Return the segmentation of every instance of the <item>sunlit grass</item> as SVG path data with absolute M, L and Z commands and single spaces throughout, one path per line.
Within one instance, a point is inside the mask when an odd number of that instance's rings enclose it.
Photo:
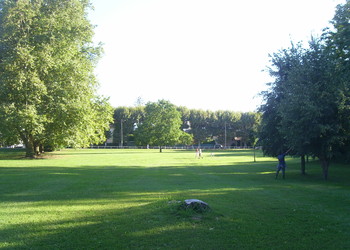
M 217 150 L 212 158 L 209 151 L 204 151 L 204 159 L 195 159 L 194 151 L 180 151 L 165 150 L 163 154 L 155 150 L 65 150 L 46 155 L 43 159 L 32 160 L 24 159 L 18 151 L 0 152 L 0 248 L 7 249 L 206 249 L 343 249 L 350 247 L 349 227 L 350 223 L 349 212 L 350 202 L 349 181 L 350 167 L 342 165 L 332 165 L 330 171 L 330 180 L 326 182 L 322 180 L 321 170 L 318 162 L 311 162 L 308 166 L 308 176 L 300 176 L 298 159 L 287 158 L 286 180 L 274 179 L 276 160 L 258 154 L 257 162 L 253 161 L 253 152 L 249 150 L 221 151 Z M 200 199 L 208 203 L 212 209 L 210 213 L 198 214 L 193 212 L 178 210 L 178 201 L 192 198 Z

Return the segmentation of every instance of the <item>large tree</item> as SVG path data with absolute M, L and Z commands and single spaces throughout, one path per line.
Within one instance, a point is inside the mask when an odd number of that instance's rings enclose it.
M 11 140 L 15 137 L 23 141 L 27 150 L 27 156 L 32 156 L 42 150 L 45 144 L 51 147 L 64 146 L 84 146 L 104 140 L 104 131 L 107 129 L 112 116 L 112 110 L 107 101 L 96 96 L 97 83 L 93 74 L 93 70 L 95 66 L 101 50 L 99 46 L 94 46 L 92 42 L 93 28 L 87 18 L 87 11 L 90 6 L 89 0 L 0 0 L 0 113 L 2 117 L 0 127 L 1 137 Z
M 287 141 L 282 132 L 282 114 L 280 110 L 281 103 L 285 97 L 285 88 L 286 82 L 289 78 L 290 70 L 299 64 L 300 43 L 295 47 L 293 43 L 291 49 L 284 49 L 270 55 L 271 59 L 271 66 L 267 68 L 270 74 L 274 79 L 274 82 L 269 83 L 270 89 L 261 93 L 264 99 L 264 103 L 259 110 L 262 114 L 262 117 L 259 134 L 260 144 L 262 145 L 264 154 L 272 156 L 276 156 L 281 153 L 286 151 L 289 146 Z
M 275 80 L 270 91 L 265 93 L 266 103 L 262 106 L 263 116 L 262 124 L 267 126 L 262 127 L 261 138 L 269 149 L 273 148 L 274 143 L 268 146 L 268 142 L 279 142 L 281 148 L 287 146 L 293 148 L 294 153 L 302 157 L 302 164 L 307 154 L 319 157 L 321 164 L 324 178 L 328 179 L 328 171 L 330 162 L 339 148 L 348 139 L 349 131 L 348 110 L 344 104 L 349 103 L 346 85 L 342 83 L 337 73 L 337 62 L 334 57 L 334 53 L 323 40 L 311 39 L 308 48 L 303 48 L 300 44 L 274 54 L 272 62 L 275 70 L 271 70 L 271 74 L 275 76 Z M 301 172 L 305 172 L 304 165 Z
M 335 69 L 335 73 L 333 76 L 339 83 L 342 88 L 336 91 L 341 92 L 343 98 L 339 103 L 339 109 L 342 115 L 343 124 L 344 128 L 349 127 L 350 117 L 350 38 L 350 1 L 347 0 L 345 4 L 338 5 L 336 11 L 334 18 L 331 22 L 333 25 L 333 29 L 329 30 L 326 34 L 326 38 L 330 52 L 332 56 L 332 60 L 335 61 L 336 66 Z M 340 148 L 338 153 L 340 153 L 343 155 L 350 161 L 350 133 L 347 133 L 347 142 Z M 350 128 L 346 130 L 350 132 Z
M 327 179 L 330 161 L 334 154 L 335 147 L 342 143 L 344 135 L 342 131 L 341 113 L 339 109 L 339 102 L 341 98 L 339 82 L 333 77 L 334 71 L 333 62 L 329 59 L 329 55 L 325 46 L 320 40 L 314 39 L 310 41 L 309 46 L 302 55 L 300 59 L 299 65 L 295 65 L 289 72 L 289 77 L 285 85 L 285 95 L 280 107 L 282 118 L 282 131 L 289 143 L 299 155 L 312 154 L 320 159 L 322 166 L 324 178 Z
M 159 100 L 158 102 L 150 102 L 146 104 L 145 111 L 145 118 L 136 131 L 136 138 L 140 144 L 144 144 L 155 145 L 160 146 L 160 152 L 162 152 L 162 146 L 174 145 L 179 143 L 190 144 L 192 139 L 190 135 L 180 129 L 182 124 L 181 115 L 174 105 L 167 101 L 163 100 Z

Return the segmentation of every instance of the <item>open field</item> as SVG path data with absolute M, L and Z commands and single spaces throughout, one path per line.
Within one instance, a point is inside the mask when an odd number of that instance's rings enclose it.
M 66 150 L 49 154 L 42 159 L 33 160 L 25 159 L 15 150 L 0 150 L 0 249 L 350 249 L 350 166 L 332 164 L 330 168 L 330 180 L 326 182 L 322 180 L 321 168 L 318 162 L 310 162 L 307 166 L 307 176 L 300 176 L 298 159 L 287 158 L 286 180 L 274 179 L 276 159 L 264 157 L 259 152 L 257 162 L 253 162 L 253 154 L 251 150 L 215 151 L 215 157 L 210 157 L 209 152 L 204 150 L 204 159 L 195 159 L 195 151 L 165 150 L 162 154 L 156 150 L 93 150 Z M 210 212 L 201 214 L 179 210 L 176 202 L 191 198 L 199 199 L 208 203 L 213 210 Z

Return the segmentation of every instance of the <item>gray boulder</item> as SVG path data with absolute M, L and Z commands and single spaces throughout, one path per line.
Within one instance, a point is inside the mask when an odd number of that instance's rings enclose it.
M 209 211 L 211 210 L 208 204 L 207 203 L 197 199 L 187 199 L 181 204 L 181 208 L 185 209 L 186 210 L 190 209 L 200 213 L 204 212 Z

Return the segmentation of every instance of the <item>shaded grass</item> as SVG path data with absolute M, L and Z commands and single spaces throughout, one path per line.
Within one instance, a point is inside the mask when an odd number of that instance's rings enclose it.
M 204 152 L 204 159 L 195 159 L 192 151 L 166 151 L 161 154 L 156 150 L 65 150 L 49 154 L 47 158 L 36 160 L 23 159 L 17 151 L 0 153 L 0 248 L 6 249 L 214 249 L 345 249 L 350 247 L 349 229 L 350 221 L 349 166 L 333 165 L 330 170 L 330 181 L 323 182 L 319 163 L 311 162 L 308 166 L 308 176 L 301 176 L 297 159 L 288 158 L 287 180 L 274 180 L 276 160 L 258 155 L 258 162 L 254 163 L 251 150 L 215 151 L 215 157 L 210 157 L 208 152 Z M 181 201 L 192 198 L 200 199 L 208 203 L 213 210 L 208 213 L 199 214 L 189 211 L 178 210 L 178 203 L 171 201 Z

